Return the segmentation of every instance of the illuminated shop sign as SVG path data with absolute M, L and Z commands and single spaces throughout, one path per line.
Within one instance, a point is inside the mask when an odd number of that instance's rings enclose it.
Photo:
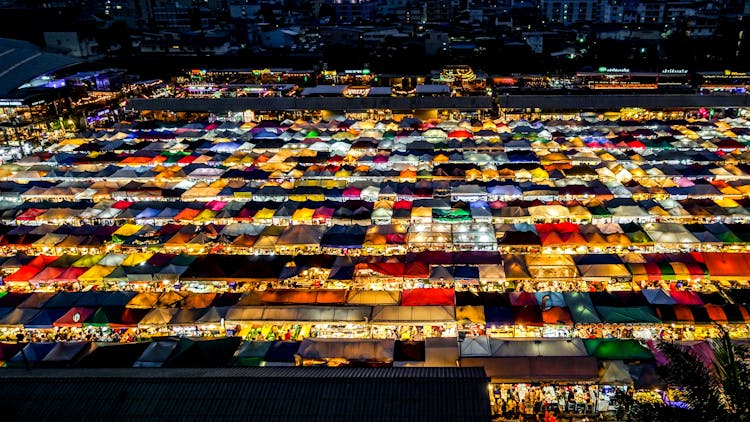
M 4 100 L 0 99 L 0 107 L 13 107 L 22 106 L 22 102 L 18 100 Z
M 600 67 L 599 66 L 598 71 L 602 73 L 629 73 L 631 69 L 627 68 L 614 68 L 604 67 Z
M 343 95 L 349 97 L 363 96 L 367 96 L 370 91 L 370 87 L 362 86 L 351 86 L 344 89 Z
M 686 69 L 664 69 L 660 71 L 660 73 L 665 74 L 684 74 L 688 73 L 688 70 Z

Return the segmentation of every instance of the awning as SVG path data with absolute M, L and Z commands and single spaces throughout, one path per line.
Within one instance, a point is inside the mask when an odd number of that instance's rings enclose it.
M 484 308 L 487 327 L 491 327 L 512 326 L 514 323 L 514 317 L 512 309 L 509 307 L 489 306 L 485 306 Z
M 744 253 L 727 253 L 703 253 L 701 254 L 706 265 L 711 279 L 744 280 L 750 278 L 750 254 Z
M 512 309 L 514 320 L 514 325 L 521 326 L 543 326 L 544 324 L 542 317 L 540 308 L 537 306 L 523 306 L 521 307 L 512 307 Z
M 602 362 L 602 367 L 600 371 L 600 377 L 597 384 L 604 385 L 633 385 L 633 379 L 631 375 L 627 364 L 620 360 L 616 360 L 612 361 L 606 361 Z
M 400 291 L 381 291 L 359 290 L 351 290 L 348 294 L 346 302 L 350 305 L 398 305 L 400 301 Z
M 270 289 L 263 292 L 261 296 L 261 302 L 265 304 L 344 304 L 346 301 L 347 290 L 311 290 L 289 289 Z
M 544 324 L 557 325 L 565 325 L 572 326 L 573 322 L 570 314 L 567 308 L 563 307 L 553 307 L 542 311 L 542 317 Z
M 634 323 L 638 324 L 643 323 L 661 323 L 660 319 L 656 317 L 650 307 L 646 306 L 623 307 L 599 306 L 595 308 L 605 323 Z
M 728 304 L 721 306 L 723 310 L 728 322 L 733 323 L 743 323 L 750 322 L 750 313 L 744 306 L 737 304 Z
M 272 343 L 267 341 L 244 341 L 241 345 L 237 352 L 235 354 L 233 362 L 233 366 L 254 367 L 260 366 Z
M 677 304 L 677 301 L 666 291 L 662 289 L 645 289 L 641 292 L 646 298 L 649 304 L 656 305 L 672 305 Z
M 372 314 L 372 322 L 383 324 L 393 323 L 398 324 L 414 324 L 455 323 L 455 309 L 451 306 L 374 306 Z
M 53 324 L 56 327 L 81 327 L 84 321 L 94 313 L 96 309 L 92 308 L 74 307 L 69 310 L 61 317 L 56 320 Z
M 585 357 L 589 356 L 582 339 L 521 339 L 503 340 L 493 339 L 489 341 L 492 357 L 565 357 L 578 356 Z
M 309 338 L 302 341 L 297 352 L 303 361 L 308 360 L 343 359 L 351 361 L 384 362 L 392 362 L 394 358 L 395 340 L 389 339 L 316 339 Z
M 424 306 L 428 305 L 433 306 L 453 306 L 455 303 L 455 291 L 452 289 L 430 288 L 424 288 L 420 289 L 407 289 L 402 291 L 401 300 L 401 306 Z
M 653 353 L 646 347 L 636 340 L 597 339 L 585 339 L 584 343 L 588 351 L 590 356 L 605 360 L 649 360 L 654 358 Z
M 510 357 L 506 358 L 461 358 L 460 367 L 484 367 L 487 374 L 493 382 L 502 383 L 533 383 L 544 382 L 567 383 L 594 383 L 598 377 L 599 371 L 597 360 L 591 357 Z
M 486 322 L 485 319 L 484 306 L 456 306 L 456 316 L 457 322 L 466 324 L 467 323 L 472 323 L 483 324 Z
M 695 318 L 690 308 L 685 305 L 657 305 L 656 308 L 657 314 L 663 323 L 695 323 Z
M 463 340 L 458 342 L 459 348 L 459 354 L 461 358 L 470 357 L 490 357 L 492 354 L 488 337 L 484 336 L 468 337 L 467 335 Z
M 602 322 L 588 294 L 579 292 L 564 292 L 564 297 L 573 321 L 580 324 L 594 324 Z
M 346 307 L 326 306 L 273 306 L 269 307 L 264 307 L 261 321 L 274 322 L 305 322 L 328 323 L 338 323 L 342 322 L 359 323 L 365 324 L 371 313 L 371 308 L 366 306 L 350 306 Z M 226 317 L 229 318 L 229 311 Z

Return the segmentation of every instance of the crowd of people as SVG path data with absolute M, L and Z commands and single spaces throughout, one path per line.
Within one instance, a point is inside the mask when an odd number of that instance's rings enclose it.
M 113 342 L 120 342 L 124 343 L 141 341 L 149 338 L 139 329 L 135 328 L 131 329 L 125 328 L 117 329 L 94 327 L 88 327 L 84 328 L 76 327 L 56 327 L 48 329 L 25 329 L 21 328 L 5 329 L 0 331 L 0 342 L 53 342 L 76 341 Z
M 493 389 L 493 415 L 508 420 L 531 421 L 556 422 L 561 415 L 575 415 L 583 417 L 596 415 L 597 389 L 593 386 L 588 387 L 577 386 L 533 386 L 525 384 L 520 384 L 513 386 L 494 384 Z

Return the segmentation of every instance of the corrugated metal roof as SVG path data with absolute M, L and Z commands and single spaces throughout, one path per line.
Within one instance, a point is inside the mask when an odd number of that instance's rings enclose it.
M 31 43 L 15 40 L 0 38 L 0 96 L 6 95 L 23 84 L 36 77 L 80 62 L 80 60 L 62 55 L 46 53 Z
M 344 110 L 351 111 L 384 108 L 399 110 L 450 109 L 461 110 L 469 110 L 488 109 L 492 108 L 492 99 L 487 96 L 466 97 L 429 96 L 425 97 L 365 97 L 357 98 L 335 97 L 272 97 L 250 98 L 221 98 L 217 99 L 185 98 L 133 99 L 129 105 L 136 110 L 208 111 L 214 112 L 250 110 Z
M 163 368 L 144 370 L 134 370 L 129 368 L 89 369 L 82 370 L 74 369 L 48 369 L 36 371 L 24 371 L 9 369 L 1 371 L 4 378 L 149 378 L 159 377 L 180 378 L 215 378 L 219 377 L 230 378 L 238 377 L 243 378 L 310 378 L 314 379 L 323 378 L 422 378 L 445 379 L 479 379 L 487 377 L 483 368 L 435 367 L 430 368 L 418 367 L 402 367 L 398 368 L 366 367 L 357 368 L 347 367 L 293 367 L 223 368 Z
M 132 370 L 75 370 L 3 371 L 7 381 L 0 384 L 0 404 L 3 410 L 3 420 L 189 420 L 201 418 L 224 420 L 289 420 L 301 418 L 306 421 L 429 420 L 490 420 L 490 414 L 487 386 L 488 379 L 481 368 L 290 368 L 255 368 L 204 370 L 166 369 Z

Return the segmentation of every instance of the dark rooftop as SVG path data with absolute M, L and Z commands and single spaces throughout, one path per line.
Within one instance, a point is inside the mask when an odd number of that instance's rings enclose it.
M 503 108 L 534 108 L 568 110 L 613 110 L 625 107 L 640 107 L 650 109 L 680 108 L 717 107 L 748 107 L 748 95 L 717 95 L 681 94 L 617 94 L 595 95 L 531 95 L 502 95 L 498 97 L 498 107 Z
M 486 109 L 492 109 L 492 98 L 485 96 L 467 97 L 428 96 L 426 97 L 370 97 L 356 98 L 334 97 L 281 97 L 247 98 L 195 99 L 171 98 L 147 99 L 134 99 L 130 101 L 130 106 L 136 110 L 163 110 L 205 112 L 218 112 L 252 110 L 264 110 L 268 111 L 285 110 L 331 110 L 362 111 L 372 109 L 415 110 L 438 109 L 471 110 Z
M 0 406 L 3 410 L 3 420 L 181 420 L 311 420 L 330 421 L 457 420 L 466 421 L 491 419 L 486 385 L 489 381 L 482 368 L 386 368 L 264 367 L 227 369 L 48 369 L 27 371 L 7 369 L 2 372 L 4 379 L 0 386 Z
M 0 96 L 5 96 L 23 84 L 38 76 L 79 63 L 80 60 L 62 55 L 46 53 L 36 46 L 28 42 L 9 39 L 0 38 Z

